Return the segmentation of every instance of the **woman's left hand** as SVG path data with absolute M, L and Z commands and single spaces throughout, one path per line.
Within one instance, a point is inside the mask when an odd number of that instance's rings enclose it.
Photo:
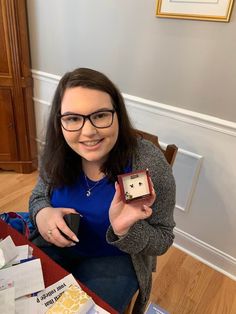
M 125 235 L 128 231 L 131 226 L 138 221 L 148 218 L 152 213 L 151 207 L 157 197 L 153 188 L 150 196 L 144 199 L 134 200 L 128 203 L 124 203 L 122 199 L 119 185 L 115 182 L 115 187 L 116 191 L 109 210 L 109 214 L 110 222 L 112 226 L 114 233 L 119 236 Z

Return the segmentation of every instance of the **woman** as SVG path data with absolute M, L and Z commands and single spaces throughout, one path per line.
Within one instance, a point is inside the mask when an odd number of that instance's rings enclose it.
M 47 128 L 45 148 L 42 156 L 39 180 L 30 198 L 30 216 L 36 230 L 33 236 L 35 243 L 41 246 L 44 251 L 119 312 L 123 313 L 138 288 L 139 294 L 133 312 L 137 314 L 143 312 L 151 291 L 151 274 L 155 269 L 156 256 L 163 254 L 171 246 L 174 237 L 173 232 L 174 225 L 173 212 L 175 201 L 175 182 L 170 168 L 161 151 L 148 141 L 137 138 L 129 120 L 121 93 L 107 77 L 101 73 L 87 68 L 81 68 L 65 74 L 60 81 L 54 96 Z M 152 179 L 153 189 L 150 198 L 133 201 L 127 204 L 122 201 L 119 185 L 116 183 L 117 175 L 148 168 Z M 81 215 L 78 238 L 68 227 L 62 217 L 69 213 L 77 213 Z M 38 231 L 40 236 L 35 238 Z

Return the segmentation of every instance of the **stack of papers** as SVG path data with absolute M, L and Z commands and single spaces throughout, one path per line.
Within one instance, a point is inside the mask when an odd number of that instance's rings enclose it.
M 86 294 L 81 288 L 75 278 L 70 274 L 49 287 L 45 288 L 41 263 L 40 259 L 32 257 L 32 249 L 28 245 L 16 246 L 9 235 L 8 237 L 0 241 L 0 313 L 9 314 L 43 314 L 62 313 L 62 309 L 66 306 L 67 314 L 105 314 L 109 313 L 94 303 L 91 297 Z
M 25 245 L 15 246 L 14 242 L 10 236 L 7 236 L 6 238 L 0 241 L 0 269 L 4 267 L 8 267 L 22 262 L 32 257 L 32 249 L 29 245 Z

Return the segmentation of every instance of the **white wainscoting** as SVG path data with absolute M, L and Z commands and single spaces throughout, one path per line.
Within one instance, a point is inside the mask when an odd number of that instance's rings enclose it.
M 230 277 L 236 280 L 236 245 L 232 244 L 236 242 L 236 233 L 229 228 L 225 230 L 226 226 L 222 226 L 223 239 L 213 236 L 214 228 L 206 226 L 202 227 L 202 207 L 207 218 L 215 219 L 211 213 L 213 207 L 220 214 L 220 210 L 217 205 L 217 198 L 221 198 L 221 202 L 226 208 L 222 214 L 227 216 L 232 221 L 236 222 L 235 206 L 236 202 L 235 189 L 236 173 L 232 157 L 228 161 L 224 152 L 231 148 L 230 156 L 236 155 L 236 123 L 197 113 L 129 95 L 123 94 L 130 117 L 135 127 L 151 133 L 157 134 L 163 147 L 168 143 L 175 143 L 179 148 L 173 171 L 176 180 L 177 190 L 176 215 L 177 227 L 175 231 L 176 238 L 174 245 L 191 255 Z M 40 147 L 43 143 L 47 118 L 52 98 L 60 77 L 52 74 L 32 70 L 34 81 L 34 97 L 37 133 L 37 140 Z M 214 172 L 223 171 L 222 156 L 227 159 L 226 172 L 231 171 L 232 177 L 227 184 L 231 184 L 232 190 L 230 194 L 226 185 L 224 189 L 224 178 Z M 204 190 L 210 187 L 209 196 L 203 199 Z M 222 217 L 217 217 L 217 223 L 219 226 Z M 226 198 L 230 198 L 230 202 L 225 202 L 224 193 Z M 213 185 L 216 192 L 211 191 Z M 219 184 L 214 185 L 217 179 Z M 235 238 L 228 241 L 231 236 Z M 211 227 L 212 222 L 208 221 Z

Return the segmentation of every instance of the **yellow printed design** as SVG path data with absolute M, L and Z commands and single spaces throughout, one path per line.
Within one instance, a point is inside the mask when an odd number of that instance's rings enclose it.
M 72 285 L 71 285 L 60 297 L 55 303 L 46 313 L 49 314 L 73 314 L 86 313 L 94 304 L 91 298 L 79 287 Z

